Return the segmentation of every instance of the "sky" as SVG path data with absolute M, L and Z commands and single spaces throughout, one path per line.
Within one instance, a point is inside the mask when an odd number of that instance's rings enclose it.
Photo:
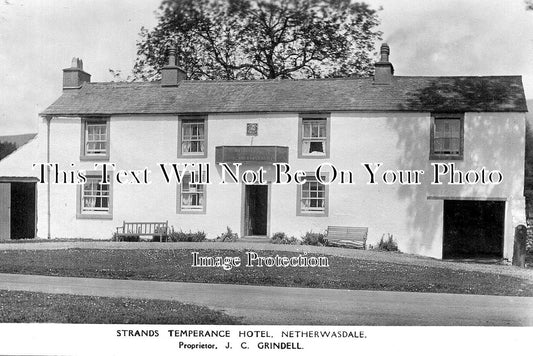
M 91 81 L 99 82 L 112 80 L 109 68 L 129 73 L 135 60 L 138 34 L 142 26 L 150 28 L 156 25 L 155 12 L 162 0 L 0 0 L 0 136 L 36 132 L 39 113 L 61 95 L 62 69 L 70 66 L 72 56 L 83 59 L 84 70 L 92 75 Z M 526 12 L 524 0 L 364 0 L 375 9 L 382 8 L 379 12 L 384 41 L 391 47 L 390 59 L 397 75 L 522 75 L 527 99 L 533 99 L 533 11 Z

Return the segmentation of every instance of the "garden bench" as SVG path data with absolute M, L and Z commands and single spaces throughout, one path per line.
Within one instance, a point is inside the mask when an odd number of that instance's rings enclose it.
M 348 247 L 362 249 L 366 249 L 366 244 L 368 229 L 367 227 L 334 226 L 328 226 L 327 233 L 327 241 L 329 246 L 335 246 Z
M 129 222 L 123 221 L 123 225 L 121 227 L 117 227 L 116 238 L 118 241 L 122 241 L 123 238 L 127 236 L 149 236 L 158 237 L 161 242 L 165 239 L 168 239 L 169 228 L 168 227 L 168 221 L 164 222 Z

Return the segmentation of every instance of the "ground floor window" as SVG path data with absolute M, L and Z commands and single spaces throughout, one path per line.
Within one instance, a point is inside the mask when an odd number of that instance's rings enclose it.
M 78 218 L 106 218 L 112 216 L 112 186 L 110 181 L 110 177 L 108 177 L 108 182 L 104 183 L 101 175 L 92 174 L 88 174 L 86 182 L 80 186 L 78 194 L 79 197 L 78 202 Z
M 306 183 L 298 186 L 298 208 L 297 215 L 310 215 L 327 216 L 328 210 L 328 187 L 325 185 L 319 182 L 313 174 L 309 174 L 306 178 Z
M 89 178 L 87 183 L 84 184 L 82 194 L 82 212 L 109 212 L 109 186 L 101 183 L 99 178 Z
M 182 181 L 180 185 L 178 185 L 178 213 L 205 213 L 206 201 L 206 184 L 193 183 L 192 177 L 191 173 L 184 176 Z

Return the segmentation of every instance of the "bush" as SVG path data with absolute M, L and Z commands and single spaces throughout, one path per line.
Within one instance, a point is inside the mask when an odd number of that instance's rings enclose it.
M 135 242 L 139 242 L 140 240 L 140 236 L 138 235 L 134 235 L 118 236 L 116 232 L 114 232 L 112 237 L 112 241 L 116 241 Z
M 222 242 L 234 242 L 238 240 L 238 235 L 237 233 L 233 233 L 231 228 L 228 225 L 227 227 L 227 231 L 222 233 L 218 236 L 217 237 L 215 241 Z
M 379 243 L 377 247 L 378 250 L 387 251 L 399 251 L 397 243 L 393 240 L 393 235 L 391 234 L 386 234 L 387 236 L 385 239 L 385 234 L 383 234 Z
M 194 232 L 191 231 L 187 232 L 181 230 L 179 231 L 172 231 L 168 236 L 168 241 L 177 242 L 201 242 L 206 240 L 206 235 L 204 231 L 200 231 Z M 159 236 L 154 236 L 153 241 L 159 241 Z
M 308 231 L 302 238 L 302 244 L 307 245 L 322 246 L 326 245 L 326 238 L 325 240 L 326 235 L 327 234 L 323 233 Z
M 288 237 L 285 233 L 281 232 L 277 232 L 272 236 L 271 241 L 271 243 L 276 244 L 281 244 L 296 245 L 300 244 L 300 241 L 293 236 Z

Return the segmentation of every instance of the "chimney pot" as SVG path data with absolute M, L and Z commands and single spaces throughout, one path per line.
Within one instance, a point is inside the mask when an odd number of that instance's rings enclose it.
M 175 66 L 176 64 L 176 51 L 174 48 L 170 48 L 168 52 L 168 56 L 167 63 L 168 66 Z
M 380 61 L 375 64 L 374 84 L 390 84 L 392 80 L 394 72 L 394 67 L 389 61 L 390 48 L 386 42 L 381 45 L 380 52 L 381 56 Z
M 161 86 L 176 86 L 182 81 L 186 79 L 186 74 L 181 68 L 176 65 L 176 48 L 169 48 L 167 52 L 168 54 L 167 60 L 167 64 L 161 69 Z
M 71 68 L 75 68 L 83 70 L 83 64 L 82 60 L 76 57 L 73 57 L 72 60 L 71 64 Z
M 381 53 L 381 57 L 380 61 L 383 62 L 389 62 L 390 47 L 389 47 L 387 43 L 383 43 L 381 46 L 380 53 Z
M 83 70 L 83 61 L 75 56 L 71 62 L 71 67 L 63 69 L 63 89 L 77 89 L 81 87 L 84 82 L 90 82 L 91 75 Z

